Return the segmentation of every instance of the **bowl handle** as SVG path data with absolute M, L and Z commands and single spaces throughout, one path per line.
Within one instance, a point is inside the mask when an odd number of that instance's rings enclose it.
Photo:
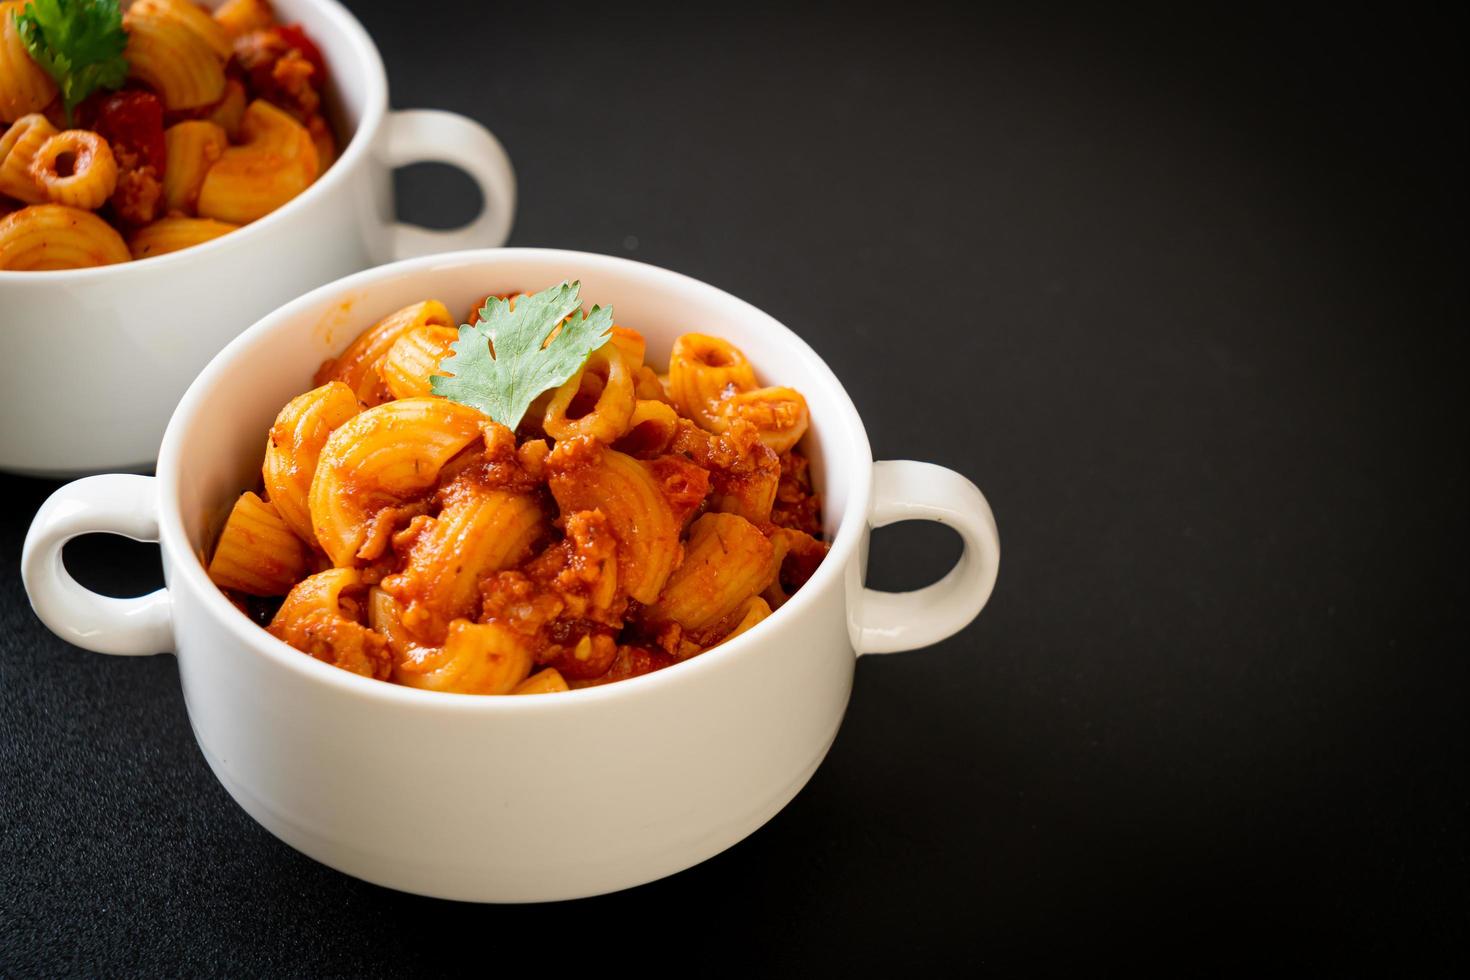
M 934 464 L 905 460 L 875 462 L 870 525 L 875 528 L 905 520 L 931 520 L 953 527 L 963 539 L 963 551 L 957 564 L 939 582 L 913 592 L 891 593 L 864 587 L 858 608 L 859 654 L 888 653 L 915 649 L 940 642 L 969 624 L 985 606 L 997 579 L 1000 552 L 998 534 L 992 511 L 982 493 L 973 483 L 956 472 Z
M 79 535 L 97 532 L 118 534 L 142 541 L 158 541 L 156 480 L 152 477 L 114 474 L 88 477 L 59 487 L 48 499 L 34 517 L 23 548 L 21 568 L 24 585 L 36 614 L 50 630 L 74 645 L 100 653 L 124 655 L 142 655 L 171 651 L 174 647 L 170 599 L 166 588 L 141 597 L 121 599 L 99 595 L 79 585 L 63 566 L 62 550 L 66 542 Z
M 480 124 L 464 116 L 440 110 L 399 110 L 388 114 L 379 156 L 392 169 L 422 162 L 444 162 L 465 171 L 478 185 L 485 201 L 480 214 L 464 226 L 450 230 L 435 230 L 405 223 L 396 223 L 390 228 L 393 259 L 402 259 L 456 250 L 502 246 L 507 239 L 516 213 L 517 193 L 515 173 L 507 153 L 494 135 Z

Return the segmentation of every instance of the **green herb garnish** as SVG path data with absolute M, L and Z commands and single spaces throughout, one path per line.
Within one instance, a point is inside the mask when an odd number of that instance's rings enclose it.
M 17 30 L 32 59 L 52 76 L 60 88 L 68 125 L 74 108 L 98 88 L 118 89 L 125 82 L 129 66 L 123 55 L 128 39 L 122 25 L 122 14 L 118 0 L 30 0 L 22 12 L 15 15 Z
M 441 362 L 440 369 L 453 376 L 433 375 L 430 380 L 433 393 L 480 410 L 514 431 L 535 397 L 568 381 L 591 354 L 608 342 L 613 320 L 613 309 L 594 306 L 589 316 L 581 311 L 580 282 L 571 282 L 517 298 L 513 310 L 510 302 L 491 296 L 479 311 L 479 323 L 459 326 L 459 338 L 451 347 L 455 353 Z M 562 328 L 547 342 L 559 323 Z

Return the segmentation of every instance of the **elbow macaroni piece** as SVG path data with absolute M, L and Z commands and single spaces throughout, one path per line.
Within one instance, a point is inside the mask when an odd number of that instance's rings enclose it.
M 200 38 L 223 64 L 230 59 L 233 52 L 233 39 L 226 27 L 202 7 L 189 0 L 134 0 L 129 10 L 136 15 L 176 22 Z
M 213 19 L 222 26 L 231 38 L 270 26 L 274 19 L 268 4 L 263 0 L 226 0 L 213 11 Z
M 668 449 L 677 432 L 679 417 L 674 408 L 665 402 L 640 398 L 636 402 L 625 431 L 619 439 L 614 442 L 614 448 L 629 455 L 644 457 L 662 454 Z
M 309 555 L 307 548 L 285 523 L 272 505 L 252 492 L 246 492 L 236 502 L 221 533 L 208 568 L 208 575 L 218 586 L 257 596 L 285 596 L 307 572 Z
M 431 395 L 431 377 L 440 373 L 440 363 L 452 354 L 451 346 L 458 338 L 458 330 L 448 327 L 426 325 L 411 328 L 400 334 L 377 363 L 376 371 L 392 397 L 398 399 Z
M 383 401 L 382 380 L 377 371 L 377 363 L 403 335 L 424 327 L 452 327 L 453 322 L 446 305 L 435 300 L 427 300 L 396 311 L 359 335 L 340 356 L 323 364 L 315 377 L 317 386 L 333 380 L 344 382 L 364 404 L 371 406 Z
M 244 144 L 227 148 L 207 172 L 198 194 L 197 212 L 201 216 L 243 225 L 264 216 L 298 195 L 314 182 L 318 174 L 318 161 L 315 147 L 307 130 L 287 113 L 263 100 L 257 99 L 246 108 L 240 129 Z
M 778 453 L 788 451 L 798 443 L 808 427 L 808 410 L 803 396 L 793 389 L 781 387 L 759 388 L 752 367 L 738 348 L 724 340 L 699 334 L 686 334 L 677 339 L 670 361 L 669 387 L 674 402 L 681 412 L 710 432 L 726 432 L 734 419 L 742 419 L 755 427 L 764 443 Z
M 231 78 L 226 81 L 225 93 L 220 100 L 209 112 L 202 121 L 211 122 L 221 127 L 231 142 L 238 141 L 248 100 L 244 85 L 237 79 Z
M 672 406 L 673 404 L 662 379 L 653 369 L 645 365 L 639 368 L 635 375 L 635 395 L 640 400 L 649 400 L 658 401 Z
M 740 421 L 723 434 L 711 434 L 688 421 L 681 421 L 675 437 L 674 447 L 677 451 L 689 453 L 696 462 L 711 469 L 712 492 L 709 502 L 709 509 L 737 514 L 762 526 L 771 520 L 774 503 L 779 492 L 782 470 L 780 457 L 760 440 L 758 431 L 746 422 Z
M 559 440 L 585 436 L 610 444 L 628 430 L 635 403 L 633 376 L 622 353 L 612 341 L 592 353 L 582 368 L 555 391 L 544 412 L 541 426 L 547 435 Z
M 461 619 L 450 624 L 444 644 L 422 659 L 407 659 L 394 663 L 393 678 L 400 684 L 426 690 L 471 694 L 501 695 L 510 693 L 531 674 L 533 659 L 528 644 L 509 629 L 497 624 L 480 624 Z
M 727 642 L 752 628 L 768 617 L 772 611 L 770 606 L 761 596 L 757 595 L 749 598 L 738 608 L 733 617 L 735 624 L 718 642 Z
M 91 212 L 59 205 L 45 204 L 29 206 L 0 219 L 0 270 L 33 271 L 85 268 L 128 261 L 131 257 L 127 245 L 115 229 Z
M 99 134 L 84 130 L 67 130 L 50 137 L 39 149 L 30 165 L 31 177 L 53 203 L 86 210 L 95 210 L 110 198 L 117 184 L 118 168 L 109 144 Z
M 570 689 L 562 675 L 554 668 L 545 668 L 515 686 L 510 693 L 514 695 L 526 695 L 562 692 Z
M 761 441 L 778 454 L 789 451 L 798 443 L 808 428 L 809 416 L 805 398 L 798 392 L 788 387 L 768 387 L 732 394 L 721 405 L 719 416 L 726 428 L 731 420 L 742 419 L 752 424 L 760 435 Z
M 761 595 L 773 609 L 780 608 L 815 569 L 825 555 L 827 547 L 805 532 L 793 528 L 777 526 L 771 529 L 771 538 L 775 550 L 774 559 L 778 572 Z
M 192 109 L 216 103 L 223 95 L 225 88 L 224 62 L 204 36 L 190 26 L 173 5 L 157 0 L 137 0 L 124 15 L 124 28 L 129 35 L 124 55 L 128 62 L 130 74 L 144 82 L 157 93 L 168 111 Z
M 394 598 L 380 587 L 374 587 L 370 589 L 368 603 L 368 621 L 370 628 L 385 638 L 394 663 L 412 659 L 421 660 L 432 654 L 432 648 L 419 643 L 402 623 L 402 608 Z
M 414 398 L 389 402 L 363 411 L 332 432 L 322 450 L 309 493 L 309 507 L 316 540 L 336 566 L 351 566 L 369 557 L 361 552 L 369 538 L 370 525 L 382 512 L 433 486 L 443 465 L 481 435 L 487 419 L 476 410 L 441 398 Z
M 267 629 L 272 635 L 317 659 L 368 677 L 387 680 L 392 670 L 392 656 L 386 638 L 362 624 L 365 584 L 356 569 L 334 568 L 303 579 L 291 590 Z
M 202 120 L 191 120 L 178 123 L 165 129 L 166 161 L 163 174 L 163 190 L 165 205 L 168 211 L 195 213 L 200 190 L 208 171 L 221 156 L 230 143 L 225 129 L 216 123 Z
M 49 74 L 32 60 L 20 36 L 15 19 L 25 10 L 28 0 L 11 0 L 0 3 L 0 125 L 15 122 L 28 114 L 42 112 L 58 95 L 57 86 Z
M 756 388 L 753 368 L 739 349 L 723 339 L 692 333 L 680 336 L 676 341 L 670 357 L 669 374 L 669 390 L 673 402 L 681 414 L 696 421 L 700 426 L 710 431 L 719 431 L 720 420 L 716 406 L 731 392 Z
M 421 689 L 455 693 L 500 695 L 513 693 L 529 676 L 534 665 L 531 650 L 524 638 L 497 624 L 479 624 L 458 618 L 448 625 L 442 645 L 428 646 L 417 643 L 403 623 L 404 608 L 383 589 L 373 589 L 370 599 L 370 622 L 374 630 L 385 638 L 392 653 L 392 679 L 397 683 Z M 555 685 L 549 677 L 541 685 Z
M 710 510 L 738 515 L 754 523 L 769 522 L 779 485 L 780 475 L 779 463 L 774 457 L 759 461 L 751 472 L 739 474 L 721 474 L 714 481 L 714 489 L 710 502 Z
M 35 181 L 31 171 L 33 161 L 47 141 L 58 132 L 45 116 L 31 113 L 15 121 L 0 137 L 0 196 L 8 196 L 29 204 L 45 203 L 48 199 L 45 189 Z
M 339 382 L 330 382 L 295 398 L 282 409 L 272 426 L 267 442 L 262 470 L 264 486 L 281 517 L 296 535 L 308 544 L 316 545 L 308 499 L 321 452 L 332 432 L 358 413 L 359 404 L 349 388 Z
M 215 239 L 238 229 L 237 225 L 205 219 L 178 216 L 162 218 L 144 226 L 134 233 L 128 241 L 128 246 L 134 260 L 161 255 L 191 247 Z
M 623 359 L 630 373 L 635 375 L 642 368 L 646 351 L 646 341 L 640 332 L 614 324 L 609 333 L 609 344 Z
M 707 513 L 691 525 L 685 558 L 672 575 L 658 600 L 648 609 L 648 618 L 654 622 L 674 622 L 690 631 L 700 631 L 718 623 L 739 609 L 746 601 L 766 588 L 775 574 L 773 544 L 759 529 L 745 519 L 733 514 Z
M 599 510 L 607 517 L 619 546 L 619 576 L 628 595 L 639 602 L 652 603 L 657 599 L 681 554 L 679 537 L 683 519 L 667 498 L 650 462 L 638 460 L 587 439 L 559 443 L 547 463 L 548 485 L 563 513 Z
M 657 371 L 645 364 L 639 368 L 634 380 L 634 394 L 638 396 L 639 400 L 660 401 L 667 406 L 672 406 L 674 399 L 669 397 L 669 390 Z
M 515 566 L 526 558 L 533 544 L 544 535 L 545 519 L 534 496 L 500 490 L 480 490 L 468 485 L 457 488 L 436 518 L 426 518 L 407 552 L 405 570 L 384 580 L 382 587 L 405 608 L 404 620 L 421 636 L 438 636 L 451 620 L 470 615 L 479 600 L 479 581 L 490 573 Z

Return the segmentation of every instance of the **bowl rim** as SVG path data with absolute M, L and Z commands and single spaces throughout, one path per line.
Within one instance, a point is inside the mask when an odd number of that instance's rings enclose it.
M 253 655 L 260 655 L 311 682 L 324 684 L 340 695 L 378 701 L 409 709 L 480 712 L 535 711 L 633 697 L 686 683 L 759 645 L 773 620 L 781 624 L 801 615 L 830 587 L 840 587 L 861 537 L 870 507 L 873 459 L 866 431 L 851 397 L 826 362 L 796 333 L 757 307 L 716 286 L 666 268 L 618 256 L 572 250 L 518 247 L 459 251 L 404 260 L 369 269 L 323 285 L 282 306 L 246 329 L 209 362 L 177 404 L 161 443 L 157 470 L 159 538 L 172 597 L 182 578 L 187 592 L 201 596 L 205 615 L 233 636 Z M 791 356 L 806 362 L 843 418 L 811 423 L 833 439 L 829 454 L 849 456 L 853 467 L 846 505 L 826 557 L 809 581 L 763 622 L 730 641 L 670 667 L 609 684 L 531 697 L 498 696 L 425 690 L 365 677 L 303 654 L 246 617 L 208 577 L 202 557 L 190 545 L 182 513 L 179 489 L 185 472 L 180 455 L 185 430 L 208 408 L 212 389 L 246 351 L 268 341 L 309 310 L 334 303 L 357 290 L 391 280 L 409 279 L 426 271 L 528 261 L 542 260 L 644 279 L 647 283 L 699 292 L 708 304 L 726 304 L 761 330 L 778 331 L 791 346 Z M 300 319 L 296 330 L 311 330 L 310 319 Z
M 143 263 L 145 271 L 165 273 L 175 264 L 209 255 L 225 255 L 234 250 L 248 246 L 253 232 L 288 219 L 310 204 L 310 200 L 343 182 L 368 152 L 372 136 L 379 130 L 386 115 L 388 98 L 386 69 L 377 46 L 357 17 L 338 0 L 293 0 L 320 8 L 333 21 L 335 29 L 353 45 L 359 62 L 366 72 L 363 114 L 347 145 L 326 172 L 304 190 L 274 210 L 226 235 L 170 253 L 101 266 L 62 270 L 0 270 L 0 282 L 50 284 L 58 286 L 102 281 L 136 272 Z

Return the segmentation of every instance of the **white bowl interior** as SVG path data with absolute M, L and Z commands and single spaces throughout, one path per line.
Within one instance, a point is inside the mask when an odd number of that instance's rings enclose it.
M 176 492 L 189 549 L 202 557 L 239 493 L 258 487 L 267 431 L 287 400 L 309 389 L 319 364 L 340 352 L 360 332 L 391 312 L 424 299 L 439 299 L 460 317 L 485 293 L 537 290 L 564 280 L 580 280 L 584 304 L 612 305 L 617 323 L 638 330 L 648 339 L 648 363 L 663 370 L 674 340 L 684 332 L 700 332 L 725 337 L 747 353 L 762 383 L 795 386 L 808 400 L 812 423 L 801 447 L 811 461 L 813 478 L 823 497 L 827 538 L 837 544 L 860 531 L 849 504 L 867 498 L 866 486 L 857 487 L 855 477 L 867 471 L 871 453 L 853 404 L 827 367 L 805 343 L 766 314 L 718 289 L 666 270 L 611 257 L 537 249 L 503 249 L 413 260 L 365 272 L 314 291 L 252 327 L 214 360 L 185 395 L 164 440 L 159 469 L 164 497 Z

